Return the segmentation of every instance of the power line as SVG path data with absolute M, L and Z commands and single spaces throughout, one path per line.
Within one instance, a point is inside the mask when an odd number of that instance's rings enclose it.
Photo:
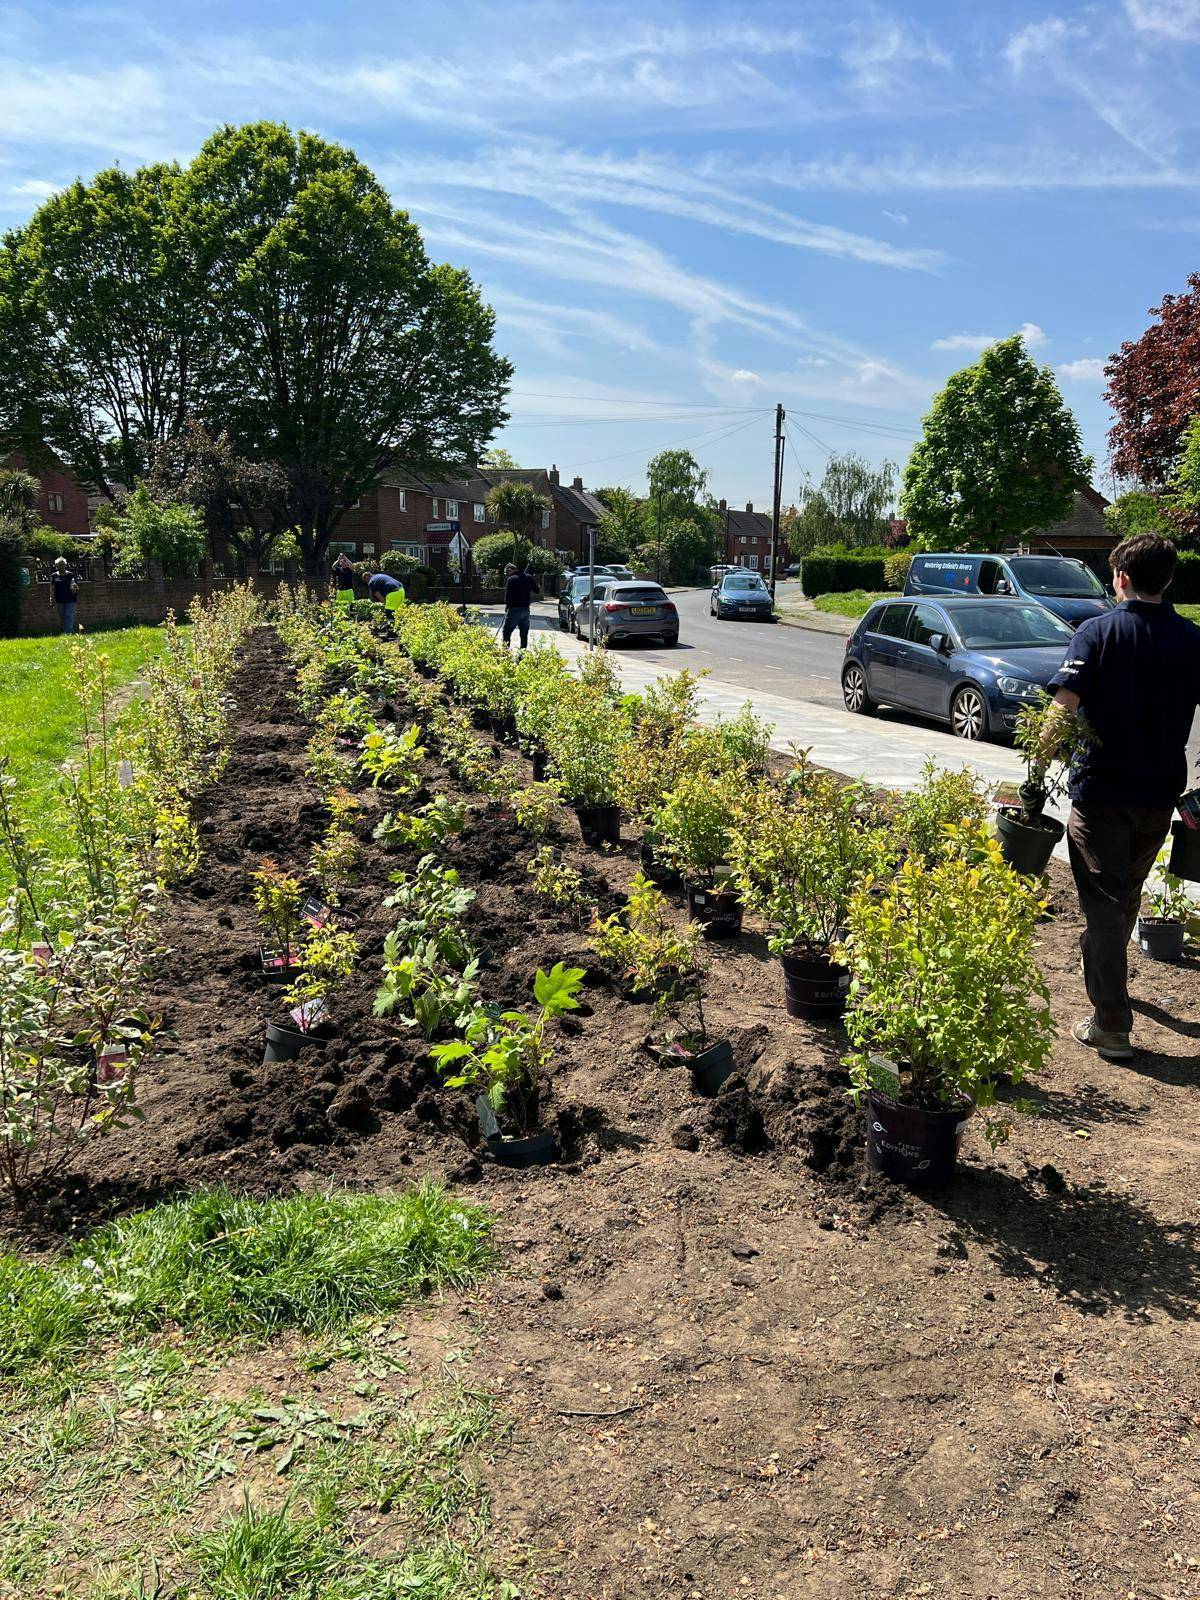
M 506 426 L 515 422 L 522 427 L 541 427 L 592 424 L 606 424 L 629 425 L 642 422 L 658 422 L 680 420 L 705 420 L 744 415 L 743 408 L 729 408 L 724 411 L 714 411 L 703 417 L 698 417 L 691 413 L 674 413 L 627 416 L 578 416 L 546 417 L 540 413 L 532 413 L 527 415 L 538 420 L 524 420 L 522 413 L 511 413 Z
M 592 395 L 559 394 L 546 392 L 510 390 L 513 398 L 541 398 L 584 401 L 596 405 L 602 404 L 615 406 L 666 407 L 678 412 L 718 414 L 728 412 L 761 414 L 771 408 L 743 406 L 736 407 L 677 401 L 663 401 Z M 919 437 L 904 427 L 877 421 L 861 421 L 829 414 L 804 411 L 787 404 L 788 416 L 797 418 L 802 417 L 868 432 L 893 436 L 909 442 Z
M 765 409 L 730 427 L 723 421 L 716 430 L 710 430 L 666 442 L 658 447 L 659 451 L 704 439 L 710 444 L 718 443 L 752 426 L 771 413 Z M 646 447 L 642 447 L 603 458 L 593 458 L 577 465 L 584 467 L 605 463 L 614 460 L 626 459 L 631 456 L 644 454 Z

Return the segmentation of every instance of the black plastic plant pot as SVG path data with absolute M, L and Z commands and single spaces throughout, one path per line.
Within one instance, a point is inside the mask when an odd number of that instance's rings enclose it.
M 742 932 L 743 905 L 737 892 L 685 884 L 689 918 L 700 923 L 705 937 L 713 939 L 736 939 Z
M 1189 881 L 1200 882 L 1200 829 L 1191 828 L 1186 822 L 1176 820 L 1171 825 L 1172 847 L 1168 871 L 1173 875 Z
M 1065 831 L 1064 824 L 1052 817 L 1042 817 L 1036 827 L 1028 826 L 1020 820 L 1020 813 L 1016 808 L 1002 807 L 997 810 L 996 828 L 1002 854 L 1006 862 L 1017 871 L 1025 875 L 1039 876 L 1044 873 L 1057 843 L 1061 840 Z
M 639 855 L 642 873 L 651 882 L 661 888 L 678 886 L 680 880 L 680 874 L 660 859 L 656 852 L 656 837 L 652 832 L 647 831 L 640 846 Z
M 540 749 L 536 749 L 531 753 L 532 769 L 532 778 L 534 782 L 545 782 L 548 768 L 548 758 L 546 752 Z
M 959 1111 L 928 1111 L 899 1103 L 870 1089 L 867 1095 L 867 1165 L 897 1182 L 914 1188 L 945 1184 L 955 1177 L 959 1140 L 973 1107 L 965 1102 Z
M 731 1044 L 727 1041 L 719 1041 L 687 1059 L 694 1087 L 702 1096 L 714 1097 L 723 1084 L 734 1073 L 735 1065 Z
M 1176 963 L 1182 959 L 1185 939 L 1185 926 L 1182 921 L 1158 918 L 1139 917 L 1137 928 L 1137 942 L 1142 953 L 1155 960 Z
M 844 1014 L 850 981 L 849 970 L 826 955 L 813 957 L 799 957 L 785 954 L 780 958 L 784 976 L 786 1010 L 790 1016 L 807 1020 L 835 1020 Z
M 328 1041 L 324 1036 L 269 1022 L 266 1027 L 266 1041 L 263 1058 L 263 1065 L 267 1065 L 294 1060 L 307 1048 L 324 1049 Z
M 296 968 L 294 957 L 294 950 L 290 949 L 285 957 L 279 950 L 260 946 L 260 958 L 264 977 L 269 984 L 280 986 L 290 983 L 295 976 Z
M 619 844 L 621 837 L 621 817 L 619 805 L 614 804 L 594 806 L 579 806 L 575 807 L 584 844 L 595 847 L 605 844 Z
M 553 1130 L 540 1130 L 533 1134 L 521 1136 L 505 1136 L 500 1129 L 494 1112 L 486 1096 L 478 1096 L 475 1103 L 478 1121 L 484 1136 L 485 1148 L 498 1165 L 518 1169 L 548 1165 L 554 1160 L 556 1153 L 556 1138 Z

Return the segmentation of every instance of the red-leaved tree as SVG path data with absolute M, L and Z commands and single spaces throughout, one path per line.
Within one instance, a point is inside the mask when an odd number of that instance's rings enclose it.
M 1188 293 L 1168 296 L 1150 314 L 1158 318 L 1136 341 L 1126 341 L 1105 369 L 1110 383 L 1106 395 L 1117 419 L 1109 434 L 1113 470 L 1118 476 L 1132 478 L 1151 488 L 1163 488 L 1172 477 L 1189 420 L 1200 408 L 1200 272 L 1188 278 Z

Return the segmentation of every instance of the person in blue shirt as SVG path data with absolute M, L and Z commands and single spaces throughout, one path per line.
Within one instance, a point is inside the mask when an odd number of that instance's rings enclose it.
M 65 558 L 59 557 L 55 562 L 51 581 L 51 598 L 59 613 L 62 632 L 69 635 L 75 632 L 75 617 L 78 594 L 78 583 Z
M 1127 949 L 1140 907 L 1143 886 L 1170 828 L 1173 809 L 1187 785 L 1187 743 L 1200 696 L 1200 629 L 1180 616 L 1164 597 L 1177 563 L 1172 540 L 1146 532 L 1122 541 L 1110 554 L 1117 608 L 1086 621 L 1076 632 L 1052 684 L 1056 703 L 1070 712 L 1081 711 L 1097 737 L 1072 766 L 1069 791 L 1072 802 L 1067 831 L 1070 861 L 1086 926 L 1081 938 L 1083 974 L 1093 1013 L 1073 1026 L 1073 1036 L 1111 1062 L 1132 1061 L 1132 1010 L 1128 992 Z
M 394 626 L 398 620 L 396 613 L 406 604 L 406 594 L 403 586 L 398 580 L 383 573 L 375 573 L 368 578 L 367 587 L 368 595 L 371 600 L 382 603 L 386 611 L 392 614 Z

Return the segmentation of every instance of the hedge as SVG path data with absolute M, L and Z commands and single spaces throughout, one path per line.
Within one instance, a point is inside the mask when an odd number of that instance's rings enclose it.
M 801 582 L 804 595 L 811 599 L 825 593 L 855 590 L 882 591 L 885 586 L 885 559 L 893 553 L 880 546 L 851 550 L 834 548 L 815 551 L 803 559 L 801 566 Z
M 1183 550 L 1178 553 L 1178 561 L 1174 578 L 1167 592 L 1167 596 L 1171 601 L 1183 604 L 1200 603 L 1200 552 Z

